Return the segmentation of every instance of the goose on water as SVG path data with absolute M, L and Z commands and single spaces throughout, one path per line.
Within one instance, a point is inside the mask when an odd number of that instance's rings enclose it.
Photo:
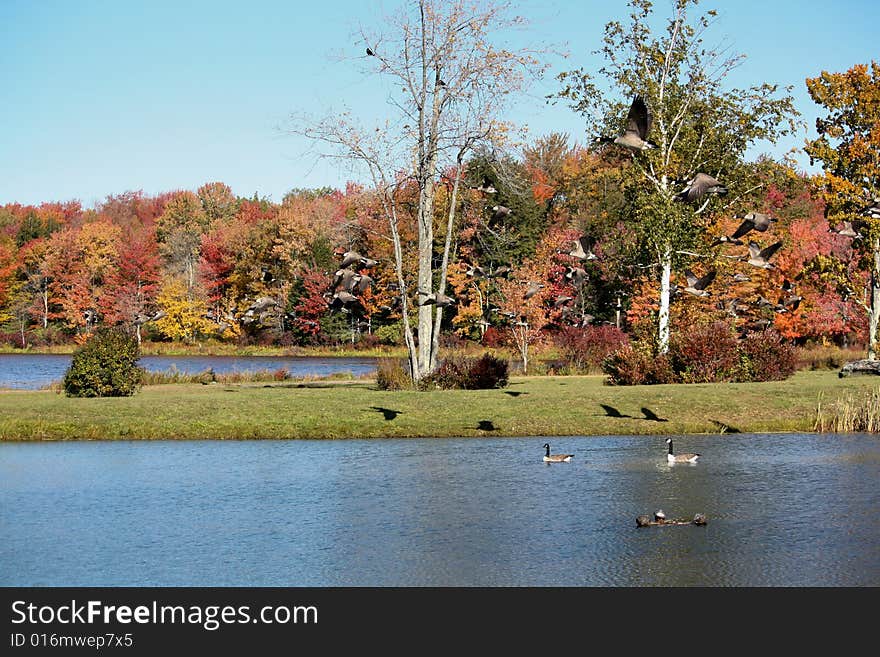
M 543 461 L 548 462 L 570 462 L 574 454 L 555 454 L 551 455 L 549 443 L 545 443 L 543 447 L 545 448 L 546 452 L 543 458 Z
M 674 454 L 672 438 L 667 438 L 665 442 L 668 444 L 667 462 L 671 464 L 676 463 L 696 463 L 701 454 L 695 453 Z

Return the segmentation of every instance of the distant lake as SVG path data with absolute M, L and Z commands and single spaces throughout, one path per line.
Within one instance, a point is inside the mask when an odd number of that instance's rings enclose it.
M 356 440 L 105 442 L 0 444 L 0 586 L 880 586 L 880 439 L 869 435 L 741 435 L 676 437 L 676 450 L 702 453 L 699 464 L 668 466 L 663 436 L 550 437 L 553 452 L 574 452 L 572 463 L 543 464 L 543 438 L 403 439 Z M 697 511 L 708 515 L 708 525 L 636 528 L 635 517 L 661 508 L 669 518 L 692 518 Z
M 241 372 L 286 369 L 292 377 L 323 376 L 343 372 L 350 372 L 356 376 L 375 372 L 377 359 L 370 357 L 325 357 L 239 356 L 142 356 L 138 365 L 152 372 L 163 372 L 173 369 L 181 373 L 196 374 L 212 369 L 217 373 Z M 61 380 L 70 364 L 72 355 L 34 354 L 0 354 L 0 388 L 38 389 Z

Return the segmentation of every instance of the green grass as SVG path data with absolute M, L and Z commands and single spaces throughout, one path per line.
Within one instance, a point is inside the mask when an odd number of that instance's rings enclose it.
M 514 377 L 507 389 L 476 391 L 380 391 L 370 382 L 283 382 L 259 384 L 189 384 L 148 386 L 130 398 L 75 399 L 48 391 L 0 391 L 0 440 L 151 439 L 255 439 L 485 436 L 651 434 L 813 431 L 820 394 L 825 406 L 837 398 L 862 393 L 878 386 L 871 376 L 839 379 L 833 371 L 804 371 L 783 382 L 614 387 L 603 385 L 603 376 Z M 600 404 L 609 406 L 625 417 L 610 417 Z M 666 421 L 646 420 L 643 407 Z

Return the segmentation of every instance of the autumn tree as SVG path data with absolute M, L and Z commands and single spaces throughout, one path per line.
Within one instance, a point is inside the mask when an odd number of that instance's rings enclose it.
M 398 288 L 402 299 L 402 318 L 412 377 L 418 381 L 436 368 L 443 309 L 423 303 L 431 294 L 444 293 L 465 156 L 478 144 L 503 135 L 496 116 L 542 69 L 530 50 L 509 50 L 503 32 L 522 26 L 523 19 L 512 15 L 510 2 L 410 0 L 397 13 L 388 17 L 382 32 L 361 31 L 367 67 L 389 82 L 389 120 L 374 129 L 360 129 L 350 113 L 304 123 L 297 131 L 329 148 L 329 155 L 345 158 L 364 167 L 381 199 L 393 249 Z M 415 284 L 408 281 L 400 235 L 403 222 L 414 222 L 418 236 Z M 441 172 L 455 171 L 445 206 L 438 208 L 437 192 Z M 411 209 L 399 203 L 398 191 L 402 185 L 415 184 L 417 201 Z M 442 256 L 435 260 L 435 226 L 438 221 L 447 223 Z M 407 311 L 413 300 L 418 304 L 418 344 Z
M 821 178 L 822 196 L 826 205 L 826 216 L 832 228 L 839 230 L 847 221 L 855 234 L 846 238 L 851 244 L 857 265 L 854 277 L 849 276 L 834 261 L 826 261 L 823 270 L 837 280 L 843 293 L 856 300 L 868 318 L 868 337 L 867 358 L 873 360 L 878 359 L 878 328 L 880 324 L 880 64 L 872 61 L 870 65 L 859 64 L 842 73 L 822 72 L 818 77 L 806 79 L 806 85 L 812 99 L 829 113 L 816 121 L 818 137 L 807 142 L 805 149 L 811 160 L 821 162 L 824 174 Z
M 601 54 L 606 62 L 595 75 L 582 69 L 562 73 L 559 97 L 568 101 L 574 110 L 584 116 L 593 135 L 622 135 L 629 107 L 635 96 L 642 96 L 652 117 L 648 139 L 655 147 L 634 151 L 620 174 L 627 201 L 624 219 L 631 220 L 639 235 L 641 265 L 652 267 L 659 285 L 656 345 L 661 354 L 668 350 L 671 282 L 674 269 L 682 268 L 693 249 L 705 236 L 706 217 L 718 203 L 711 193 L 692 202 L 680 202 L 676 196 L 698 172 L 713 176 L 725 185 L 734 204 L 752 185 L 742 165 L 746 150 L 760 140 L 774 141 L 794 128 L 790 119 L 796 115 L 790 95 L 777 96 L 777 87 L 767 83 L 745 89 L 724 89 L 725 79 L 744 57 L 730 54 L 727 48 L 706 44 L 707 33 L 716 14 L 712 10 L 694 19 L 688 14 L 698 0 L 674 0 L 674 10 L 664 29 L 653 26 L 653 6 L 650 0 L 630 0 L 629 24 L 616 21 L 607 23 Z M 607 144 L 617 155 L 622 146 Z M 608 85 L 613 94 L 601 92 Z

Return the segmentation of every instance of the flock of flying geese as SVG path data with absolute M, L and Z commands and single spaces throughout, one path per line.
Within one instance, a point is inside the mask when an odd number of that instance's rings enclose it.
M 350 250 L 342 254 L 342 262 L 325 297 L 331 307 L 349 310 L 358 302 L 357 294 L 369 288 L 374 280 L 363 271 L 375 265 L 376 261 Z M 637 94 L 630 106 L 624 131 L 616 137 L 599 136 L 594 141 L 599 144 L 616 144 L 634 153 L 658 147 L 648 137 L 651 128 L 652 116 L 643 97 Z M 710 244 L 712 248 L 723 245 L 742 246 L 746 237 L 753 233 L 766 233 L 777 219 L 769 214 L 755 211 L 733 217 L 742 221 L 732 235 L 721 235 Z M 792 312 L 797 309 L 802 298 L 795 293 L 794 285 L 786 279 L 781 288 L 784 293 L 775 303 L 761 296 L 747 305 L 735 298 L 727 303 L 716 306 L 734 316 L 750 307 L 771 308 L 778 313 Z M 711 194 L 723 196 L 729 193 L 724 184 L 709 174 L 699 172 L 673 197 L 677 202 L 695 204 Z M 579 289 L 589 278 L 584 264 L 598 258 L 591 250 L 587 237 L 573 240 L 570 251 L 556 250 L 575 259 L 576 263 L 566 268 L 565 279 Z M 749 239 L 747 254 L 721 256 L 759 269 L 772 270 L 777 268 L 770 260 L 783 245 L 782 239 L 764 247 Z M 700 297 L 712 296 L 707 288 L 716 280 L 717 272 L 713 269 L 701 276 L 685 268 L 686 286 L 672 285 L 671 294 L 674 298 L 682 293 Z M 456 300 L 448 295 L 419 289 L 416 305 L 446 307 L 456 304 Z M 472 278 L 482 277 L 487 279 L 505 277 L 511 272 L 511 267 L 504 265 L 488 271 L 476 264 L 469 264 L 466 275 Z M 846 221 L 828 231 L 854 239 L 861 239 L 865 220 Z M 512 214 L 512 209 L 499 204 L 487 205 L 490 210 L 490 222 L 504 219 Z M 538 281 L 521 281 L 526 288 L 521 299 L 528 300 L 545 288 L 545 284 Z M 560 294 L 551 304 L 556 308 L 563 307 L 563 318 L 570 318 L 574 311 L 567 305 L 574 297 Z M 880 218 L 880 198 L 876 198 L 859 213 L 867 217 Z M 490 179 L 486 178 L 474 189 L 488 195 L 498 193 Z M 752 280 L 749 275 L 737 272 L 731 276 L 736 283 Z M 491 308 L 489 313 L 496 312 L 514 320 L 518 313 Z M 582 314 L 580 321 L 584 326 L 592 321 L 592 315 Z M 382 306 L 387 311 L 400 304 L 399 296 L 392 301 L 393 306 Z M 770 320 L 754 322 L 752 328 L 769 325 Z M 484 317 L 480 324 L 485 327 L 489 325 L 489 317 Z M 516 325 L 527 325 L 521 316 Z
M 700 453 L 689 453 L 675 454 L 673 448 L 673 442 L 671 438 L 667 438 L 665 441 L 668 446 L 667 463 L 671 465 L 677 463 L 688 463 L 695 464 L 700 457 Z M 574 454 L 563 453 L 551 454 L 549 443 L 544 443 L 545 454 L 542 461 L 548 463 L 571 462 Z

